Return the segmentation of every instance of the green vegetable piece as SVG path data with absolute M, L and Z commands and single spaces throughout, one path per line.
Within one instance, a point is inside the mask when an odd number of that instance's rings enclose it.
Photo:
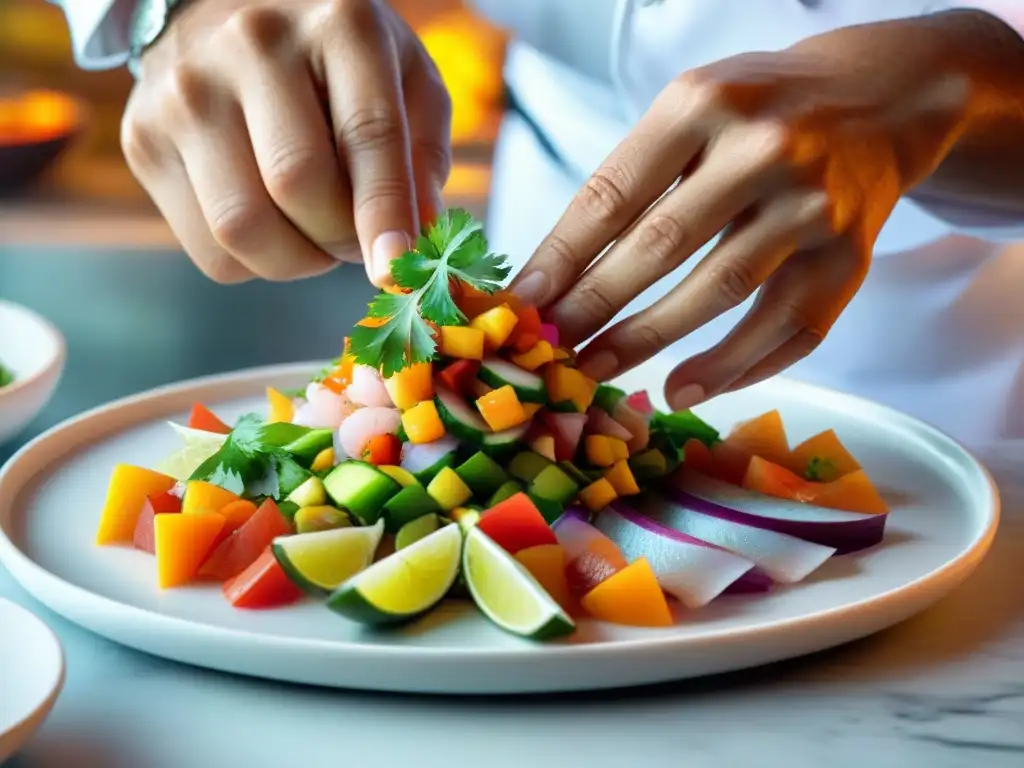
M 636 480 L 643 481 L 655 479 L 664 476 L 667 472 L 667 462 L 663 453 L 657 449 L 648 449 L 631 457 L 628 462 Z
M 805 473 L 806 478 L 811 481 L 818 482 L 832 482 L 838 478 L 839 473 L 836 464 L 831 460 L 818 457 L 813 457 L 808 463 Z
M 15 381 L 15 376 L 13 372 L 2 364 L 0 364 L 0 388 L 5 387 L 11 384 Z
M 311 465 L 316 456 L 325 449 L 333 446 L 333 431 L 329 429 L 312 429 L 283 446 L 283 450 L 294 457 L 298 461 L 307 467 Z
M 361 461 L 349 460 L 337 465 L 324 481 L 325 490 L 335 504 L 347 510 L 364 525 L 372 525 L 380 518 L 385 503 L 402 490 L 399 484 L 372 465 Z
M 531 483 L 528 490 L 531 498 L 541 498 L 556 502 L 564 506 L 575 498 L 579 490 L 579 486 L 569 475 L 556 465 L 549 465 L 542 470 Z
M 307 479 L 287 496 L 287 500 L 295 503 L 300 507 L 314 507 L 326 504 L 326 492 L 322 481 L 318 477 L 314 476 Z
M 532 451 L 525 451 L 516 455 L 509 464 L 508 469 L 509 473 L 514 477 L 526 483 L 531 483 L 541 471 L 552 464 L 550 460 Z
M 510 478 L 502 467 L 490 457 L 484 453 L 478 451 L 455 469 L 456 472 L 477 497 L 486 497 L 493 493 Z
M 515 495 L 523 490 L 522 486 L 514 480 L 509 480 L 496 490 L 486 503 L 486 507 L 490 508 Z
M 442 510 L 436 501 L 422 485 L 412 485 L 402 489 L 382 505 L 386 532 L 396 533 L 408 523 L 424 515 L 438 513 Z
M 585 487 L 593 482 L 590 476 L 571 462 L 567 461 L 558 462 L 558 467 L 570 477 L 577 485 Z M 602 472 L 598 471 L 598 477 L 602 476 Z
M 623 390 L 604 384 L 599 384 L 593 402 L 595 406 L 611 414 L 617 403 L 627 395 Z
M 564 505 L 555 500 L 549 499 L 529 493 L 527 494 L 545 520 L 550 524 L 557 520 L 564 512 Z

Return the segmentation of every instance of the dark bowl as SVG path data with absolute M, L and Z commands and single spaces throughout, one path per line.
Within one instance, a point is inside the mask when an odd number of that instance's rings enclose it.
M 34 182 L 51 166 L 70 144 L 79 127 L 75 125 L 62 135 L 45 138 L 37 142 L 30 142 L 6 144 L 0 143 L 0 196 L 10 196 L 23 190 Z

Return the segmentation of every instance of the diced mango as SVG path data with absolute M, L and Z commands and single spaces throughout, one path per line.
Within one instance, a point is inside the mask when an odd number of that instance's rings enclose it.
M 545 367 L 545 382 L 550 401 L 554 403 L 571 403 L 577 412 L 585 413 L 592 403 L 597 390 L 597 382 L 584 375 L 577 370 L 561 364 L 553 364 Z
M 617 460 L 604 474 L 604 478 L 608 480 L 612 486 L 617 496 L 621 497 L 639 494 L 640 489 L 626 460 Z
M 646 558 L 641 557 L 599 584 L 582 598 L 581 605 L 586 612 L 597 619 L 623 625 L 654 627 L 670 626 L 673 622 L 671 611 L 655 574 Z
M 548 593 L 564 610 L 569 611 L 575 608 L 570 592 L 566 575 L 566 556 L 564 548 L 558 544 L 542 544 L 519 550 L 514 557 L 527 569 Z
M 400 370 L 384 381 L 385 388 L 397 408 L 403 411 L 408 410 L 420 402 L 432 400 L 434 396 L 433 371 L 432 364 L 427 362 L 412 365 Z
M 97 545 L 103 545 L 132 542 L 136 525 L 146 497 L 162 494 L 173 488 L 176 482 L 174 478 L 145 468 L 122 464 L 115 467 L 110 479 L 107 494 L 95 540 Z
M 314 459 L 311 465 L 312 472 L 321 472 L 330 469 L 335 465 L 336 459 L 335 451 L 333 447 L 328 447 L 319 452 Z
M 481 330 L 485 337 L 485 349 L 492 352 L 497 350 L 504 345 L 511 335 L 519 319 L 517 315 L 506 303 L 481 313 L 471 320 L 470 327 Z
M 524 409 L 511 385 L 505 385 L 486 394 L 476 400 L 477 408 L 487 423 L 495 432 L 504 430 L 524 423 L 527 419 Z
M 186 486 L 185 492 L 183 497 L 182 514 L 192 514 L 208 512 L 219 512 L 222 508 L 235 501 L 239 500 L 239 496 L 215 484 L 203 481 L 189 481 Z
M 268 387 L 266 391 L 269 404 L 269 409 L 268 422 L 272 423 L 285 422 L 291 422 L 294 417 L 295 408 L 292 399 L 272 387 Z
M 419 484 L 415 477 L 411 472 L 400 466 L 388 465 L 382 465 L 377 467 L 378 470 L 387 475 L 397 482 L 402 488 Z
M 429 495 L 447 512 L 463 505 L 472 498 L 472 491 L 451 467 L 445 467 L 438 473 L 428 485 L 426 489 Z
M 613 465 L 616 459 L 612 446 L 612 438 L 604 435 L 597 435 L 596 434 L 586 436 L 584 445 L 585 455 L 589 463 L 597 467 L 609 467 Z
M 440 353 L 445 356 L 459 359 L 482 360 L 484 355 L 485 335 L 480 329 L 476 328 L 457 326 L 441 326 L 440 331 Z
M 433 400 L 426 400 L 405 411 L 402 415 L 402 424 L 409 442 L 416 444 L 428 443 L 439 439 L 445 435 L 445 428 Z
M 193 514 L 159 514 L 154 518 L 154 537 L 158 585 L 162 590 L 187 584 L 194 578 L 218 537 L 225 523 L 225 518 L 216 512 L 200 512 Z
M 610 438 L 612 451 L 614 458 L 616 461 L 628 459 L 630 455 L 628 445 L 625 441 L 617 438 Z
M 597 512 L 603 509 L 616 500 L 618 497 L 614 487 L 608 479 L 603 477 L 585 488 L 579 493 L 579 497 L 583 504 L 592 512 Z
M 536 371 L 544 365 L 555 360 L 555 355 L 554 350 L 550 343 L 542 339 L 527 351 L 519 354 L 512 354 L 511 361 L 518 366 L 529 371 Z
M 529 419 L 536 415 L 540 411 L 543 406 L 538 403 L 523 403 L 522 405 L 526 418 Z

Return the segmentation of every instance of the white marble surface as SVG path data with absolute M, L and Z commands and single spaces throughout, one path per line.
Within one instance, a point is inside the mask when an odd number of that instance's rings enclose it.
M 72 626 L 35 602 L 0 568 L 0 594 L 30 608 L 52 625 L 65 645 L 68 668 L 66 687 L 49 720 L 21 754 L 8 763 L 13 768 L 245 768 L 276 766 L 376 768 L 386 766 L 545 766 L 715 768 L 733 766 L 870 768 L 1024 767 L 1024 492 L 1024 474 L 1002 449 L 990 462 L 1001 476 L 1005 498 L 1003 523 L 991 555 L 967 584 L 932 610 L 890 631 L 831 652 L 761 670 L 645 690 L 577 696 L 500 700 L 386 696 L 281 685 L 193 669 L 130 651 Z

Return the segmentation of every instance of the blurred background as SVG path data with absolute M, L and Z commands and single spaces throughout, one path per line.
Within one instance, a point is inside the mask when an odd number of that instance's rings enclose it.
M 133 80 L 127 71 L 85 72 L 76 68 L 62 11 L 44 0 L 0 0 L 0 240 L 7 245 L 85 245 L 111 247 L 170 249 L 176 247 L 172 235 L 126 167 L 119 146 L 119 120 Z M 453 137 L 457 160 L 446 194 L 447 201 L 483 215 L 489 180 L 489 157 L 503 107 L 501 72 L 505 43 L 504 34 L 475 17 L 459 0 L 390 0 L 392 4 L 418 32 L 440 68 L 454 102 Z

